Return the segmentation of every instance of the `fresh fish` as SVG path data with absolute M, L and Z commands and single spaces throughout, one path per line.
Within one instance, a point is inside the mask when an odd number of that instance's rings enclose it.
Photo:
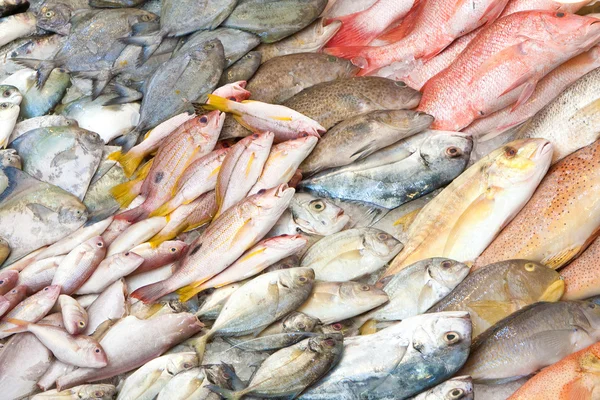
M 247 198 L 224 213 L 213 222 L 200 238 L 191 244 L 187 253 L 180 262 L 177 272 L 169 279 L 143 288 L 132 293 L 132 297 L 148 303 L 176 290 L 181 289 L 179 293 L 183 301 L 189 300 L 188 292 L 194 292 L 195 288 L 223 270 L 237 259 L 248 249 L 259 241 L 271 228 L 287 207 L 294 193 L 293 189 L 287 188 L 287 184 Z M 202 264 L 202 268 L 197 267 Z
M 27 297 L 27 293 L 30 289 L 29 287 L 22 285 L 18 285 L 2 296 L 7 303 L 4 307 L 4 311 L 0 315 L 4 315 L 9 312 L 13 309 Z
M 126 252 L 145 242 L 151 238 L 165 227 L 167 223 L 167 218 L 163 217 L 152 217 L 133 224 L 123 231 L 108 247 L 107 256 L 110 256 L 119 253 Z
M 406 266 L 423 259 L 433 257 L 446 257 L 462 262 L 472 262 L 486 249 L 500 231 L 521 209 L 531 197 L 549 167 L 553 148 L 550 143 L 542 139 L 527 139 L 512 142 L 505 146 L 494 151 L 469 168 L 449 185 L 421 210 L 411 225 L 408 233 L 409 239 L 400 253 L 391 264 L 385 275 L 393 275 Z
M 509 399 L 512 400 L 539 400 L 554 399 L 559 400 L 571 398 L 576 392 L 579 397 L 592 399 L 595 395 L 594 393 L 598 384 L 598 363 L 600 363 L 600 344 L 594 344 L 587 348 L 564 358 L 555 364 L 545 368 L 529 380 L 514 393 Z
M 16 39 L 32 35 L 36 30 L 36 18 L 34 14 L 30 12 L 26 12 L 6 17 L 0 19 L 0 46 L 3 46 L 11 42 Z
M 295 268 L 285 270 L 275 271 L 261 275 L 253 279 L 232 294 L 224 305 L 219 315 L 209 331 L 204 335 L 194 340 L 193 342 L 200 359 L 202 359 L 207 341 L 216 336 L 238 336 L 261 331 L 269 325 L 299 307 L 308 297 L 313 286 L 314 274 L 310 268 Z
M 127 293 L 127 287 L 123 280 L 118 280 L 112 284 L 106 289 L 87 307 L 88 319 L 87 325 L 84 334 L 88 335 L 92 335 L 101 325 L 107 321 L 112 320 L 116 321 L 127 316 L 129 310 L 129 306 L 126 299 Z
M 240 81 L 234 82 L 228 84 L 222 85 L 213 91 L 213 94 L 222 97 L 240 102 L 240 101 L 247 100 L 251 95 L 251 93 L 245 89 L 247 83 L 244 79 Z
M 429 135 L 420 145 L 417 151 L 408 157 L 392 163 L 370 167 L 370 159 L 365 160 L 365 166 L 352 164 L 333 171 L 326 171 L 301 182 L 301 187 L 326 197 L 340 198 L 346 200 L 356 200 L 371 203 L 384 208 L 393 209 L 405 203 L 446 185 L 462 173 L 467 164 L 473 144 L 471 137 L 460 134 L 453 134 L 442 133 L 435 135 Z M 353 186 L 347 185 L 347 181 L 353 181 Z M 377 152 L 372 157 L 378 157 Z
M 318 53 L 299 53 L 276 57 L 263 64 L 249 81 L 246 89 L 252 93 L 252 99 L 267 103 L 280 104 L 305 89 L 320 83 L 333 81 L 339 79 L 352 77 L 359 70 L 346 60 Z
M 229 296 L 248 281 L 242 281 L 240 282 L 236 282 L 216 289 L 205 298 L 204 302 L 197 312 L 196 314 L 199 318 L 206 319 L 216 319 L 222 308 Z
M 261 56 L 259 52 L 251 51 L 223 71 L 218 85 L 223 85 L 239 81 L 247 81 L 251 79 L 260 66 L 261 62 Z
M 0 295 L 4 295 L 16 286 L 19 279 L 19 272 L 11 270 L 0 270 Z
M 56 389 L 37 394 L 30 399 L 38 400 L 111 400 L 118 390 L 113 385 L 105 384 L 87 384 L 78 386 L 59 392 Z
M 26 80 L 21 83 L 15 82 L 15 84 L 23 96 L 23 99 L 20 106 L 21 107 L 20 118 L 25 119 L 43 116 L 51 111 L 58 105 L 65 94 L 67 89 L 71 86 L 70 75 L 63 70 L 59 68 L 52 70 L 45 84 L 41 89 L 36 86 L 35 74 L 33 70 Z M 4 81 L 5 82 L 11 82 L 11 76 Z
M 213 400 L 208 397 L 211 393 L 205 386 L 208 384 L 204 371 L 200 368 L 192 368 L 192 369 L 182 372 L 173 377 L 163 388 L 158 395 L 157 400 L 177 400 L 196 399 L 196 398 Z
M 328 335 L 319 335 L 302 341 L 294 345 L 278 351 L 265 360 L 249 383 L 247 388 L 235 392 L 221 388 L 215 385 L 209 385 L 208 388 L 227 399 L 238 399 L 249 394 L 258 396 L 295 398 L 309 386 L 316 382 L 336 365 L 341 358 L 343 350 L 343 336 L 338 334 L 330 334 Z
M 474 398 L 472 378 L 468 376 L 458 376 L 450 379 L 416 396 L 411 398 L 411 400 L 460 400 L 473 400 Z
M 0 103 L 0 148 L 5 149 L 9 143 L 9 139 L 12 131 L 16 123 L 20 110 L 20 106 L 7 102 L 3 102 L 5 103 Z
M 12 142 L 11 146 L 16 149 L 23 161 L 23 170 L 35 178 L 57 186 L 82 199 L 101 160 L 102 154 L 103 142 L 98 134 L 76 127 L 51 127 L 36 129 L 28 132 Z
M 58 266 L 64 257 L 63 255 L 46 258 L 33 262 L 24 268 L 19 274 L 19 285 L 25 285 L 30 293 L 34 293 L 50 285 L 58 267 Z
M 192 369 L 198 367 L 198 356 L 193 352 L 183 352 L 161 356 L 145 364 L 125 379 L 123 385 L 120 389 L 118 399 L 137 399 L 154 398 L 169 382 L 175 375 Z
M 500 19 L 482 31 L 459 56 L 452 65 L 430 80 L 423 89 L 423 97 L 418 109 L 436 117 L 432 127 L 436 129 L 461 130 L 477 119 L 514 104 L 513 109 L 519 107 L 531 97 L 537 84 L 546 73 L 573 57 L 590 49 L 600 39 L 600 28 L 596 18 L 573 15 L 560 12 L 535 10 L 510 15 Z M 551 47 L 536 45 L 551 40 L 555 45 Z M 527 56 L 519 49 L 526 49 Z
M 107 288 L 110 284 L 131 273 L 144 262 L 144 258 L 133 252 L 126 252 L 112 255 L 103 260 L 97 267 L 85 282 L 76 292 L 78 294 L 100 293 Z
M 20 156 L 17 154 L 16 150 L 12 149 L 5 149 L 0 151 L 0 167 L 2 168 L 9 167 L 13 167 L 17 169 L 22 169 L 22 164 Z
M 262 64 L 274 58 L 286 55 L 301 53 L 315 53 L 321 50 L 330 39 L 338 32 L 341 27 L 341 22 L 337 21 L 333 21 L 327 24 L 324 18 L 318 18 L 312 24 L 288 37 L 273 43 L 264 43 L 256 48 L 256 52 L 260 53 Z
M 115 187 L 128 181 L 121 166 L 114 161 L 107 158 L 108 155 L 107 150 L 115 147 L 109 146 L 105 146 L 102 159 L 98 168 L 91 181 L 83 201 L 89 213 L 89 219 L 88 223 L 92 223 L 105 220 L 115 214 L 119 210 L 120 204 L 113 198 L 111 190 Z
M 57 187 L 33 178 L 26 173 L 13 167 L 0 168 L 0 181 L 5 179 L 10 185 L 0 195 L 0 236 L 8 242 L 11 249 L 10 255 L 3 265 L 8 265 L 22 258 L 31 252 L 49 244 L 54 243 L 75 231 L 85 223 L 87 218 L 87 213 L 84 205 L 74 196 Z
M 565 284 L 558 273 L 540 264 L 525 260 L 510 260 L 489 265 L 472 273 L 449 294 L 431 308 L 430 312 L 453 311 L 466 311 L 470 313 L 473 326 L 473 337 L 477 336 L 502 319 L 530 304 L 540 301 L 554 302 L 559 300 L 564 292 Z
M 301 395 L 299 399 L 357 399 L 356 394 L 360 393 L 362 397 L 370 399 L 403 399 L 417 394 L 453 376 L 464 363 L 467 358 L 471 341 L 471 328 L 468 314 L 460 312 L 449 312 L 411 317 L 371 335 L 348 338 L 344 339 L 344 350 L 341 360 L 335 368 L 319 382 Z
M 409 88 L 402 82 L 397 82 L 383 78 L 375 77 L 357 77 L 359 78 L 338 79 L 334 81 L 321 83 L 308 88 L 285 101 L 283 105 L 296 111 L 316 121 L 327 129 L 342 121 L 360 114 L 380 110 L 409 109 L 414 108 L 419 102 L 421 96 L 419 92 Z
M 459 374 L 470 375 L 475 383 L 489 383 L 510 381 L 533 373 L 544 367 L 548 366 L 571 354 L 597 342 L 600 334 L 600 306 L 590 302 L 573 302 L 562 301 L 554 303 L 536 303 L 521 310 L 500 321 L 477 338 L 472 345 L 469 358 Z
M 218 206 L 217 217 L 245 198 L 260 176 L 269 155 L 274 138 L 274 134 L 271 132 L 253 134 L 235 144 L 226 155 L 218 172 L 216 187 L 216 199 Z
M 144 258 L 144 262 L 135 270 L 136 273 L 147 272 L 178 260 L 185 252 L 187 248 L 187 243 L 180 241 L 165 241 L 156 247 L 152 247 L 149 243 L 143 243 L 131 249 L 130 252 L 136 253 Z
M 48 0 L 40 2 L 40 6 L 32 5 L 31 10 L 36 13 L 37 19 L 37 27 L 46 31 L 55 32 L 61 35 L 68 35 L 72 26 L 71 21 L 75 14 L 90 8 L 87 0 Z
M 67 295 L 60 295 L 58 301 L 63 319 L 63 324 L 68 333 L 72 335 L 77 335 L 85 331 L 87 327 L 88 315 L 85 309 L 78 302 L 78 301 Z
M 39 321 L 47 315 L 54 305 L 57 300 L 60 293 L 60 286 L 47 286 L 45 288 L 20 302 L 16 307 L 5 315 L 3 317 L 0 321 L 0 337 L 4 338 L 9 336 L 13 333 L 6 332 L 17 326 L 7 321 L 7 318 L 11 318 L 34 323 Z
M 495 262 L 509 259 L 522 258 L 538 262 L 555 269 L 565 265 L 583 251 L 597 236 L 600 223 L 600 214 L 594 199 L 595 193 L 599 188 L 596 184 L 595 176 L 600 170 L 596 167 L 600 142 L 596 142 L 565 158 L 555 165 L 542 182 L 529 202 L 477 259 L 475 264 L 476 268 Z
M 104 142 L 107 143 L 113 139 L 129 132 L 138 124 L 140 116 L 140 105 L 137 103 L 132 103 L 104 106 L 104 103 L 115 96 L 110 94 L 100 96 L 94 100 L 91 96 L 86 96 L 65 105 L 60 114 L 76 121 L 80 127 L 98 133 Z
M 75 293 L 86 281 L 91 276 L 106 254 L 106 246 L 101 236 L 96 236 L 82 243 L 69 252 L 59 264 L 52 280 L 52 284 L 61 287 L 61 293 L 69 295 Z
M 109 378 L 136 368 L 157 357 L 169 348 L 196 333 L 204 326 L 192 314 L 186 313 L 165 314 L 146 320 L 141 320 L 133 316 L 125 317 L 112 326 L 100 341 L 101 346 L 107 355 L 108 363 L 106 367 L 97 369 L 89 368 L 80 368 L 58 379 L 57 384 L 57 390 L 63 390 L 87 382 L 93 382 Z
M 597 255 L 600 244 L 600 240 L 596 239 L 584 252 L 566 267 L 560 271 L 560 275 L 565 284 L 565 291 L 562 298 L 564 300 L 583 300 L 600 294 L 597 283 L 598 279 L 598 270 Z
M 405 110 L 393 110 L 391 111 L 376 111 L 354 117 L 340 123 L 330 130 L 319 143 L 316 148 L 303 163 L 300 168 L 304 173 L 313 173 L 330 168 L 339 167 L 364 159 L 373 153 L 402 139 L 427 129 L 433 120 L 431 116 L 423 113 Z
M 126 278 L 126 283 L 130 293 L 132 293 L 136 290 L 142 287 L 150 285 L 168 279 L 173 275 L 177 268 L 177 263 L 171 263 L 161 267 L 148 271 L 132 275 Z
M 285 0 L 281 1 L 265 0 L 242 0 L 235 8 L 223 23 L 223 26 L 251 32 L 259 36 L 263 43 L 273 43 L 293 34 L 304 28 L 314 21 L 322 12 L 327 4 L 327 0 Z
M 37 128 L 43 128 L 63 126 L 69 126 L 78 127 L 77 121 L 68 119 L 63 116 L 53 115 L 42 116 L 28 119 L 17 123 L 10 136 L 9 143 L 26 133 Z

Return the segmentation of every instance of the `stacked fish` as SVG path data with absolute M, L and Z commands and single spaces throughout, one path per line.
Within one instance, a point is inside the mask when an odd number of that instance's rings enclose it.
M 595 399 L 600 379 L 600 239 L 600 113 L 600 20 L 593 13 L 593 1 L 515 0 L 0 0 L 0 239 L 0 399 L 149 399 L 168 400 L 265 398 L 338 399 L 473 399 L 475 393 L 487 399 Z

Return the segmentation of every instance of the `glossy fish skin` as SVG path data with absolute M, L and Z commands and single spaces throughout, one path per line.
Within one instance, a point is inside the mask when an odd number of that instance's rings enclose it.
M 128 251 L 138 245 L 144 243 L 165 227 L 167 223 L 167 218 L 163 217 L 151 217 L 129 225 L 124 231 L 120 232 L 115 240 L 108 246 L 107 253 L 108 256 L 119 253 Z M 116 219 L 114 223 L 120 221 Z
M 94 271 L 81 287 L 77 289 L 77 294 L 81 294 L 100 293 L 108 287 L 109 285 L 123 277 L 128 275 L 134 271 L 144 262 L 144 258 L 133 252 L 124 252 L 115 254 L 106 258 L 100 262 Z
M 128 315 L 129 311 L 129 305 L 126 298 L 127 294 L 127 287 L 123 279 L 115 282 L 106 289 L 87 307 L 88 321 L 84 334 L 91 335 L 104 323 L 109 320 L 118 320 Z
M 219 85 L 223 85 L 239 81 L 247 81 L 252 78 L 260 66 L 261 62 L 261 54 L 255 51 L 251 51 L 230 66 L 224 70 L 219 82 Z
M 410 109 L 415 107 L 419 102 L 421 97 L 420 93 L 409 88 L 402 82 L 376 77 L 354 77 L 356 78 L 340 79 L 330 82 L 321 83 L 308 88 L 285 101 L 283 105 L 299 112 L 316 121 L 327 129 L 344 120 L 359 114 L 380 110 Z
M 565 158 L 553 166 L 532 198 L 516 217 L 504 229 L 475 262 L 475 268 L 491 263 L 508 259 L 521 258 L 539 262 L 554 269 L 560 268 L 578 255 L 595 239 L 600 221 L 600 214 L 595 194 L 600 187 L 596 184 L 596 176 L 600 171 L 597 167 L 599 154 L 600 142 L 595 142 Z M 578 202 L 570 200 L 577 198 Z
M 466 166 L 473 146 L 472 137 L 457 133 L 451 135 L 444 133 L 429 136 L 420 145 L 418 150 L 408 157 L 394 163 L 379 165 L 369 168 L 368 161 L 364 169 L 358 164 L 352 164 L 335 170 L 325 171 L 301 182 L 301 187 L 323 196 L 368 202 L 388 209 L 392 209 L 441 187 L 447 184 L 462 173 Z M 346 185 L 347 181 L 353 181 L 353 186 Z M 378 157 L 376 152 L 373 156 Z
M 115 187 L 127 182 L 127 178 L 121 166 L 114 161 L 106 158 L 107 155 L 106 150 L 103 154 L 103 158 L 94 176 L 83 199 L 84 204 L 88 210 L 89 214 L 89 219 L 88 223 L 101 222 L 113 216 L 120 208 L 119 202 L 116 201 L 112 195 L 111 190 Z M 105 150 L 110 147 L 106 145 Z
M 54 115 L 46 115 L 44 116 L 38 117 L 25 120 L 17 123 L 13 131 L 10 136 L 9 143 L 24 134 L 31 130 L 39 128 L 44 128 L 56 126 L 77 126 L 77 121 L 69 119 L 62 116 Z
M 61 293 L 69 295 L 76 292 L 93 273 L 96 268 L 106 255 L 106 247 L 101 236 L 96 236 L 79 245 L 70 252 L 60 263 L 53 277 L 52 284 L 57 285 L 61 287 Z
M 560 275 L 565 283 L 565 291 L 562 298 L 564 300 L 583 300 L 600 294 L 598 290 L 598 253 L 600 246 L 600 240 L 596 239 L 583 253 L 572 262 L 560 271 Z
M 339 334 L 330 334 L 328 335 L 320 335 L 307 339 L 290 347 L 278 351 L 265 360 L 245 389 L 235 392 L 222 389 L 215 385 L 207 386 L 210 390 L 222 394 L 226 398 L 237 398 L 249 394 L 259 396 L 295 398 L 309 386 L 317 381 L 339 362 L 344 347 L 343 342 L 343 336 Z
M 309 248 L 302 258 L 301 267 L 311 267 L 315 272 L 315 278 L 320 281 L 341 282 L 356 279 L 367 275 L 380 269 L 396 256 L 403 246 L 400 242 L 385 232 L 371 228 L 359 228 L 357 229 L 348 229 L 325 237 Z
M 327 4 L 327 0 L 287 0 L 283 1 L 261 0 L 245 0 L 240 2 L 226 20 L 223 22 L 223 26 L 242 30 L 254 33 L 260 37 L 263 43 L 270 43 L 278 41 L 304 28 L 315 20 L 321 13 Z
M 356 393 L 362 393 L 365 398 L 374 399 L 408 398 L 444 381 L 454 375 L 467 359 L 471 342 L 469 317 L 467 313 L 454 312 L 422 315 L 409 318 L 371 335 L 345 338 L 342 358 L 336 367 L 318 383 L 301 395 L 299 399 L 310 400 L 340 399 L 345 400 L 356 399 Z M 369 356 L 377 353 L 377 358 Z
M 88 321 L 88 315 L 86 311 L 78 302 L 78 301 L 67 295 L 60 295 L 58 300 L 63 318 L 63 324 L 68 333 L 72 335 L 78 335 L 86 330 Z
M 443 400 L 450 399 L 473 400 L 474 398 L 472 378 L 468 376 L 458 376 L 450 379 L 438 385 L 433 388 L 414 397 L 410 400 Z
M 21 109 L 20 118 L 23 119 L 38 117 L 45 115 L 55 108 L 60 102 L 67 90 L 71 85 L 70 76 L 67 72 L 61 69 L 55 69 L 50 74 L 47 81 L 41 89 L 35 86 L 36 82 L 33 78 L 27 82 L 27 87 L 18 87 L 23 95 L 23 99 L 21 103 Z
M 600 27 L 596 18 L 580 16 L 551 11 L 539 11 L 535 10 L 512 14 L 500 19 L 482 31 L 456 60 L 452 65 L 430 80 L 423 89 L 423 97 L 418 109 L 436 117 L 432 127 L 436 129 L 460 130 L 477 119 L 513 104 L 515 109 L 529 98 L 538 82 L 547 72 L 575 56 L 590 49 L 600 37 Z M 551 47 L 537 46 L 541 42 L 545 42 L 552 40 L 555 45 Z M 518 49 L 526 49 L 527 57 Z
M 28 132 L 12 142 L 11 146 L 16 149 L 23 161 L 23 170 L 35 178 L 55 185 L 82 199 L 101 160 L 103 144 L 99 134 L 76 127 L 66 127 L 59 127 L 39 128 Z
M 472 345 L 469 359 L 459 373 L 471 375 L 475 383 L 511 381 L 526 376 L 598 341 L 600 324 L 600 306 L 590 302 L 573 302 L 561 301 L 554 303 L 537 303 L 523 309 L 502 320 L 477 338 Z
M 300 168 L 304 173 L 315 173 L 325 169 L 343 166 L 364 159 L 373 153 L 402 139 L 427 129 L 433 120 L 431 116 L 423 113 L 406 110 L 394 110 L 390 111 L 377 111 L 351 118 L 340 123 L 328 131 L 316 148 L 303 163 Z
M 249 280 L 236 282 L 216 289 L 206 296 L 204 301 L 195 315 L 199 318 L 209 320 L 213 320 L 217 318 L 223 306 L 231 294 L 238 289 Z
M 19 272 L 11 270 L 0 270 L 0 295 L 4 295 L 16 286 L 19 279 Z
M 33 399 L 38 400 L 109 400 L 113 398 L 117 391 L 115 386 L 107 384 L 88 384 L 78 386 L 59 392 L 56 389 L 37 394 L 31 398 Z
M 20 157 L 14 149 L 4 149 L 0 151 L 0 167 L 4 168 L 5 167 L 13 167 L 18 169 L 22 169 L 22 162 Z
M 409 238 L 404 248 L 391 264 L 385 275 L 394 274 L 406 266 L 422 259 L 433 257 L 446 257 L 462 262 L 472 262 L 486 249 L 500 231 L 523 207 L 531 197 L 549 167 L 552 154 L 552 144 L 542 139 L 527 139 L 514 141 L 494 151 L 469 168 L 449 185 L 421 210 L 409 228 Z
M 373 286 L 354 282 L 330 282 L 316 281 L 313 288 L 312 292 L 306 302 L 296 310 L 309 316 L 320 320 L 323 325 L 327 325 L 336 322 L 361 314 L 383 304 L 388 301 L 388 297 L 384 291 Z
M 144 262 L 136 269 L 136 273 L 146 272 L 158 268 L 175 261 L 180 258 L 187 248 L 187 243 L 180 241 L 165 241 L 156 247 L 152 247 L 149 243 L 143 243 L 131 249 L 130 251 L 144 257 Z
M 11 103 L 0 103 L 0 148 L 3 149 L 7 147 L 10 135 L 16 123 L 19 114 L 20 108 L 19 106 Z
M 559 300 L 564 292 L 565 284 L 558 273 L 540 264 L 525 260 L 510 260 L 489 265 L 472 273 L 457 286 L 455 290 L 430 309 L 429 312 L 454 311 L 466 311 L 470 313 L 473 326 L 473 338 L 477 336 L 502 319 L 530 304 L 540 301 L 554 302 Z
M 77 198 L 61 189 L 31 177 L 27 173 L 12 167 L 0 168 L 0 181 L 6 180 L 11 185 L 0 194 L 0 201 L 2 205 L 0 209 L 0 236 L 8 242 L 11 249 L 10 255 L 3 265 L 9 265 L 25 256 L 31 252 L 59 240 L 75 231 L 86 222 L 87 214 L 85 207 Z
M 252 93 L 252 99 L 267 103 L 280 104 L 303 90 L 316 84 L 354 76 L 358 70 L 349 61 L 320 53 L 298 53 L 277 57 L 268 61 L 264 62 L 249 81 L 246 89 Z
M 29 293 L 34 293 L 51 284 L 52 281 L 57 268 L 64 256 L 55 256 L 32 262 L 19 273 L 19 284 L 27 287 Z
M 25 37 L 33 34 L 36 29 L 36 19 L 34 14 L 30 12 L 27 12 L 5 17 L 0 20 L 0 46 L 3 46 L 21 37 Z
M 9 336 L 13 333 L 7 333 L 6 331 L 14 328 L 17 326 L 6 321 L 6 318 L 11 318 L 35 323 L 45 317 L 47 313 L 51 310 L 58 298 L 60 293 L 60 286 L 48 286 L 33 295 L 28 297 L 21 302 L 12 310 L 5 315 L 3 317 L 0 321 L 0 337 L 4 338 Z
M 176 273 L 167 280 L 143 288 L 132 293 L 132 297 L 136 298 L 148 303 L 176 290 L 183 288 L 179 293 L 183 300 L 187 300 L 187 292 L 193 293 L 195 288 L 230 265 L 249 248 L 259 241 L 271 228 L 283 212 L 287 208 L 294 193 L 293 189 L 287 188 L 286 184 L 269 190 L 264 193 L 249 197 L 228 210 L 214 221 L 201 237 L 191 244 L 185 256 L 179 263 L 179 267 Z

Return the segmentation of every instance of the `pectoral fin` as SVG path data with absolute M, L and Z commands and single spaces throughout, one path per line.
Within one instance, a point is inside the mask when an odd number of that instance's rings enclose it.
M 555 254 L 545 258 L 540 262 L 550 268 L 555 269 L 559 268 L 567 263 L 577 255 L 581 252 L 582 246 L 576 245 L 569 248 L 563 250 Z
M 57 214 L 52 210 L 50 209 L 45 206 L 38 203 L 31 203 L 26 206 L 31 212 L 32 212 L 35 217 L 36 218 L 41 221 L 48 221 L 48 220 L 52 215 Z
M 252 234 L 252 225 L 250 224 L 251 220 L 249 219 L 245 220 L 241 227 L 238 229 L 231 241 L 231 246 L 235 245 L 239 240 L 246 235 L 251 234 Z
M 467 307 L 469 308 L 481 318 L 487 322 L 491 325 L 515 311 L 514 306 L 511 302 L 505 302 L 489 300 L 487 301 L 481 301 L 468 303 Z
M 372 154 L 376 151 L 378 150 L 376 141 L 371 141 L 364 146 L 353 153 L 353 154 L 349 157 L 354 158 L 354 161 L 358 161 L 362 160 Z

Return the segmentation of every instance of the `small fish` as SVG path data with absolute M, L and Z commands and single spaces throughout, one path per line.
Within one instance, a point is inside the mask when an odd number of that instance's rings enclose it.
M 59 296 L 61 288 L 58 286 L 48 286 L 38 292 L 22 301 L 12 310 L 5 315 L 0 322 L 0 337 L 5 338 L 12 334 L 7 332 L 7 331 L 17 326 L 7 321 L 7 318 L 11 318 L 34 323 L 39 321 L 47 315 L 56 302 Z
M 12 270 L 0 270 L 0 295 L 4 295 L 14 288 L 16 286 L 19 279 L 19 272 Z
M 70 75 L 65 70 L 59 69 L 54 69 L 50 74 L 47 80 L 42 88 L 37 88 L 36 83 L 35 74 L 30 75 L 29 79 L 21 85 L 15 84 L 23 95 L 23 99 L 20 106 L 21 107 L 20 118 L 25 119 L 43 116 L 48 113 L 56 107 L 64 96 L 67 90 L 71 85 Z
M 0 46 L 3 46 L 11 42 L 16 39 L 32 35 L 36 30 L 36 19 L 34 14 L 30 12 L 26 12 L 6 17 L 0 19 Z
M 187 248 L 187 243 L 180 241 L 166 241 L 155 247 L 151 246 L 149 243 L 143 243 L 134 247 L 130 251 L 143 257 L 144 261 L 134 272 L 136 273 L 147 272 L 171 263 L 180 258 L 185 252 Z
M 8 146 L 11 133 L 16 123 L 20 110 L 20 106 L 10 103 L 5 102 L 0 104 L 0 148 L 4 149 Z
M 63 294 L 59 296 L 58 303 L 59 303 L 63 320 L 63 324 L 68 333 L 72 335 L 78 335 L 82 333 L 86 330 L 88 323 L 88 315 L 85 309 L 82 307 L 78 301 L 71 297 Z
M 118 253 L 109 256 L 100 262 L 89 278 L 86 280 L 84 284 L 77 289 L 76 294 L 80 294 L 100 293 L 108 287 L 109 285 L 123 277 L 128 275 L 134 271 L 145 261 L 143 257 L 133 252 Z
M 107 250 L 104 242 L 101 236 L 96 236 L 82 243 L 69 252 L 59 264 L 52 281 L 52 285 L 58 285 L 61 289 L 61 294 L 71 295 L 77 291 L 93 273 L 96 268 L 104 258 Z

